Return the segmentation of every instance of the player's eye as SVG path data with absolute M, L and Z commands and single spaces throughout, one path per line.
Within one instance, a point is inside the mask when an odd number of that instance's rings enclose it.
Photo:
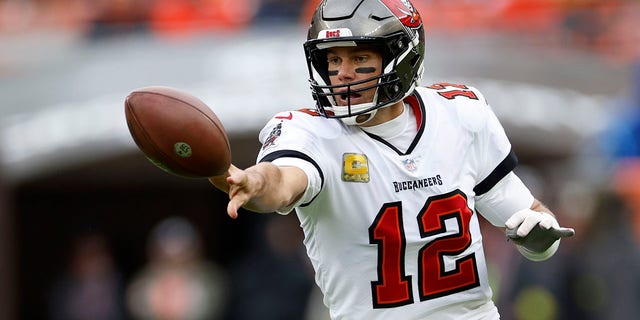
M 368 59 L 369 57 L 365 55 L 361 55 L 363 56 L 358 56 L 355 58 L 355 62 L 361 64 L 361 63 L 365 63 L 370 59 Z
M 341 60 L 339 57 L 330 57 L 326 60 L 328 60 L 328 64 L 331 65 L 336 66 L 340 64 Z

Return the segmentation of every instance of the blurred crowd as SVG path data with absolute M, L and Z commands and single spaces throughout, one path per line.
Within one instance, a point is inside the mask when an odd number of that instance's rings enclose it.
M 147 31 L 163 36 L 172 36 L 215 31 L 220 32 L 240 30 L 264 23 L 275 24 L 295 24 L 306 25 L 319 0 L 0 0 L 0 34 L 18 34 L 26 32 L 59 29 L 93 39 L 139 31 Z M 639 42 L 637 32 L 629 32 L 638 29 L 640 18 L 637 0 L 461 0 L 453 4 L 449 1 L 437 0 L 414 0 L 413 4 L 418 8 L 430 28 L 450 34 L 472 34 L 482 32 L 509 32 L 539 36 L 541 42 L 560 42 L 564 45 L 575 45 L 603 54 L 614 60 L 630 60 Z
M 313 272 L 301 246 L 302 233 L 293 214 L 289 216 L 257 217 L 261 229 L 253 230 L 252 248 L 225 268 L 221 264 L 206 257 L 200 230 L 185 217 L 173 216 L 160 220 L 147 235 L 147 262 L 137 271 L 130 275 L 123 275 L 118 266 L 108 235 L 95 230 L 77 235 L 72 242 L 66 267 L 57 278 L 46 295 L 48 303 L 47 319 L 58 320 L 113 320 L 136 319 L 161 320 L 247 320 L 251 319 L 272 320 L 301 320 L 308 313 L 307 320 L 326 319 L 321 299 L 313 294 Z
M 520 257 L 500 232 L 491 232 L 492 226 L 484 226 L 486 248 L 496 302 L 505 319 L 633 319 L 640 313 L 640 197 L 640 2 L 630 0 L 463 0 L 454 2 L 439 0 L 413 0 L 430 27 L 451 36 L 500 31 L 595 53 L 607 61 L 630 68 L 629 82 L 620 85 L 620 96 L 607 108 L 611 116 L 607 128 L 584 143 L 581 152 L 554 167 L 540 168 L 525 165 L 517 172 L 540 198 L 559 215 L 560 224 L 576 227 L 576 238 L 565 240 L 558 254 L 539 268 Z M 199 229 L 183 218 L 175 217 L 160 222 L 148 235 L 148 264 L 135 275 L 125 276 L 120 273 L 109 244 L 109 234 L 81 234 L 73 244 L 67 271 L 51 289 L 49 314 L 51 319 L 222 319 L 235 320 L 264 319 L 327 319 L 301 244 L 301 232 L 294 215 L 263 218 L 251 251 L 226 269 L 205 257 Z M 305 25 L 317 0 L 0 0 L 0 37 L 56 30 L 93 40 L 142 32 L 165 37 L 185 36 L 206 32 L 235 32 L 267 23 Z
M 497 293 L 496 299 L 507 319 L 633 319 L 640 311 L 640 275 L 636 272 L 640 267 L 640 61 L 630 62 L 630 77 L 620 94 L 606 109 L 610 114 L 608 125 L 592 138 L 587 140 L 579 153 L 563 162 L 561 166 L 544 172 L 524 169 L 523 179 L 533 182 L 533 193 L 542 195 L 562 221 L 575 227 L 577 233 L 575 238 L 565 240 L 562 248 L 554 258 L 544 262 L 547 268 L 537 268 L 534 264 L 525 261 L 517 254 L 513 257 L 505 257 L 505 253 L 509 253 L 503 239 L 486 239 L 494 244 L 487 246 L 489 260 L 493 263 Z

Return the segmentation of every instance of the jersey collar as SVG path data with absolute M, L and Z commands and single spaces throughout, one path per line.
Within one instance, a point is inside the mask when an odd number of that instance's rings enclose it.
M 369 133 L 365 131 L 364 132 L 373 139 L 378 141 L 384 144 L 388 147 L 393 150 L 400 155 L 406 155 L 411 153 L 414 149 L 417 144 L 420 140 L 424 132 L 426 124 L 426 112 L 424 104 L 422 100 L 414 90 L 414 93 L 403 100 L 407 104 L 411 107 L 415 116 L 416 123 L 417 127 L 417 133 L 409 147 L 406 152 L 402 152 L 393 145 L 386 140 L 376 135 Z

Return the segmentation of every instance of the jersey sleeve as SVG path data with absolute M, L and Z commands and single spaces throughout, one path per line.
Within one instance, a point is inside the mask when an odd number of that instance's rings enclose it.
M 432 91 L 421 91 L 425 94 L 437 97 L 436 101 L 446 101 L 446 109 L 456 113 L 451 120 L 465 132 L 473 137 L 468 152 L 465 151 L 466 157 L 465 164 L 472 173 L 475 183 L 473 190 L 476 196 L 487 192 L 517 166 L 517 158 L 511 147 L 511 144 L 500 122 L 487 101 L 480 91 L 473 87 L 460 84 L 444 83 L 436 83 L 426 88 Z
M 307 187 L 301 199 L 288 207 L 282 209 L 277 213 L 286 214 L 299 205 L 307 205 L 317 196 L 324 184 L 324 177 L 320 162 L 316 161 L 322 153 L 318 149 L 318 143 L 313 143 L 318 139 L 313 131 L 308 128 L 316 127 L 311 124 L 313 116 L 300 112 L 295 111 L 276 114 L 265 126 L 259 134 L 259 140 L 262 146 L 258 154 L 256 162 L 271 162 L 278 166 L 294 166 L 300 168 L 307 176 Z
M 530 208 L 534 202 L 534 198 L 530 191 L 514 172 L 510 172 L 507 176 L 502 179 L 490 190 L 476 198 L 476 207 L 479 213 L 495 226 L 500 227 L 504 227 L 504 223 L 515 213 L 523 209 Z
M 471 88 L 478 98 L 476 105 L 477 109 L 464 115 L 462 122 L 470 131 L 474 132 L 474 143 L 472 149 L 472 164 L 475 169 L 476 184 L 473 190 L 476 196 L 476 208 L 489 222 L 496 226 L 503 227 L 505 222 L 512 214 L 521 209 L 529 208 L 533 202 L 533 197 L 529 190 L 513 172 L 518 162 L 517 157 L 503 127 L 498 118 L 482 94 L 476 88 Z
M 473 146 L 473 164 L 476 169 L 476 185 L 473 190 L 477 196 L 484 194 L 490 190 L 501 180 L 511 172 L 517 166 L 518 160 L 509 140 L 502 125 L 490 106 L 480 92 L 473 88 L 471 88 L 478 98 L 476 110 L 466 115 L 467 119 L 462 121 L 475 133 L 475 140 Z

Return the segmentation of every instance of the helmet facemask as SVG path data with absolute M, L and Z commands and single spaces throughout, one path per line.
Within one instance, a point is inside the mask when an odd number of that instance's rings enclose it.
M 310 80 L 312 90 L 317 100 L 325 101 L 325 104 L 319 104 L 320 113 L 326 117 L 335 118 L 339 118 L 347 124 L 364 124 L 366 121 L 361 121 L 357 123 L 356 118 L 360 115 L 369 114 L 369 118 L 364 118 L 368 121 L 374 116 L 377 109 L 387 105 L 390 100 L 387 96 L 381 96 L 381 87 L 390 86 L 398 82 L 397 77 L 394 81 L 389 74 L 383 73 L 382 74 L 370 77 L 369 78 L 344 84 L 332 85 L 320 84 L 314 80 Z M 352 104 L 351 99 L 352 95 L 375 89 L 373 101 L 357 104 Z M 336 98 L 343 95 L 347 102 L 346 105 L 339 105 Z M 365 84 L 373 82 L 375 83 L 360 87 Z M 322 80 L 324 84 L 324 76 Z

